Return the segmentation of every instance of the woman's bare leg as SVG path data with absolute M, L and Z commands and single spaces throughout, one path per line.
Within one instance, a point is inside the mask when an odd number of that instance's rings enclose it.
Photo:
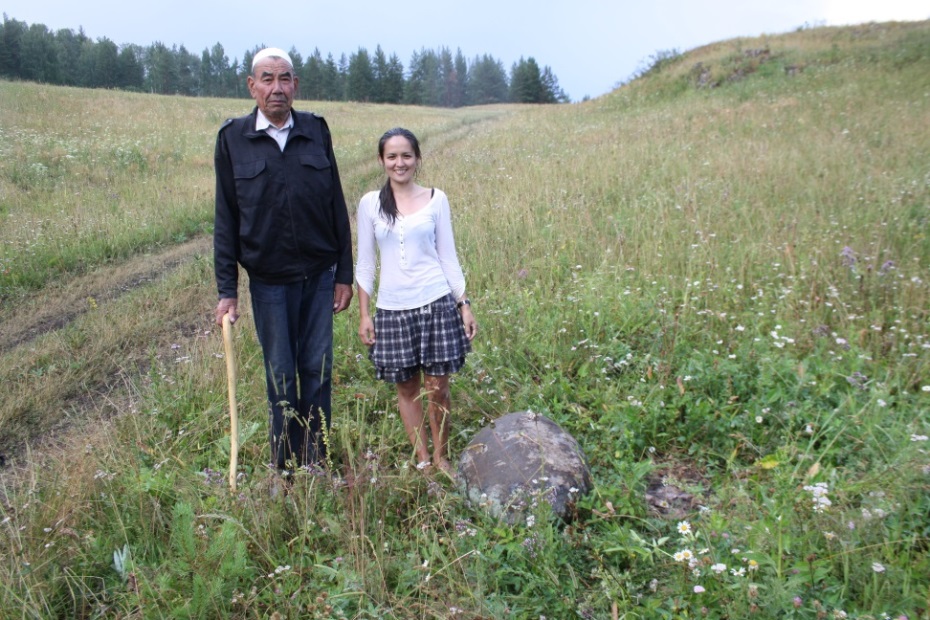
M 414 449 L 418 464 L 430 461 L 428 446 L 428 441 L 422 404 L 420 400 L 420 376 L 417 375 L 408 380 L 397 384 L 398 404 L 399 413 L 410 441 Z
M 427 408 L 433 444 L 433 461 L 435 465 L 444 471 L 451 474 L 453 469 L 448 457 L 448 447 L 450 431 L 450 416 L 451 398 L 448 375 L 438 376 L 426 375 L 425 380 L 426 397 L 428 404 Z

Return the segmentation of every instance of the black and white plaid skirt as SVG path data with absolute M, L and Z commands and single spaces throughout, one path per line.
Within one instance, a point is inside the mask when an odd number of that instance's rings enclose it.
M 427 375 L 440 376 L 455 373 L 464 366 L 466 354 L 472 349 L 465 333 L 464 326 L 452 293 L 420 308 L 408 310 L 377 310 L 374 319 L 376 341 L 369 351 L 369 357 L 376 369 L 376 377 L 394 384 L 408 380 L 421 370 Z

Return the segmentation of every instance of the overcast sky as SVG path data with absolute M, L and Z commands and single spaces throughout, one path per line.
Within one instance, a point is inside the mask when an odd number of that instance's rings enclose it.
M 786 32 L 805 26 L 856 24 L 871 21 L 930 19 L 930 4 L 925 0 L 661 0 L 631 2 L 627 0 L 472 0 L 468 1 L 422 0 L 345 0 L 278 2 L 231 0 L 3 0 L 0 10 L 10 19 L 47 25 L 51 30 L 81 28 L 92 39 L 106 37 L 117 43 L 183 45 L 195 55 L 221 42 L 230 60 L 241 59 L 245 51 L 261 44 L 289 49 L 293 46 L 306 58 L 318 47 L 322 54 L 348 55 L 363 47 L 371 54 L 379 44 L 387 55 L 396 53 L 406 68 L 414 50 L 448 47 L 454 54 L 459 48 L 468 60 L 485 53 L 501 61 L 507 71 L 521 57 L 533 57 L 541 67 L 550 66 L 564 91 L 575 101 L 604 94 L 629 77 L 655 53 L 674 49 L 683 52 L 713 41 Z

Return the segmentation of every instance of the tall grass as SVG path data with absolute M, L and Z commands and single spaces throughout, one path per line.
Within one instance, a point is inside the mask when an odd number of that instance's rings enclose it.
M 141 349 L 149 352 L 143 375 L 127 373 L 120 414 L 16 461 L 2 479 L 0 605 L 7 617 L 718 618 L 928 617 L 929 401 L 928 216 L 929 24 L 813 30 L 699 49 L 598 100 L 576 105 L 447 111 L 342 104 L 322 111 L 332 123 L 350 200 L 379 183 L 372 153 L 379 134 L 392 125 L 407 125 L 424 139 L 423 184 L 441 186 L 451 198 L 458 244 L 481 329 L 468 365 L 453 382 L 453 450 L 461 449 L 477 429 L 502 413 L 530 408 L 554 418 L 581 441 L 596 483 L 569 525 L 554 521 L 542 506 L 528 525 L 505 526 L 461 498 L 450 485 L 417 473 L 388 387 L 376 381 L 356 335 L 357 309 L 336 318 L 335 409 L 329 472 L 302 472 L 286 499 L 269 497 L 261 357 L 248 319 L 237 328 L 242 438 L 240 493 L 229 494 L 223 472 L 229 454 L 222 345 L 208 317 L 213 294 L 209 266 L 201 260 L 99 310 L 119 333 L 159 334 L 148 343 L 58 348 L 55 341 L 104 331 L 91 313 L 67 329 L 11 351 L 3 363 L 38 355 L 80 366 Z M 150 175 L 202 187 L 194 221 L 209 227 L 209 154 L 220 103 L 76 92 L 92 106 L 95 96 L 137 109 L 184 106 L 193 137 L 177 162 L 151 155 L 174 150 L 178 129 L 151 122 Z M 118 318 L 138 307 L 158 321 L 198 303 L 195 328 L 171 330 Z M 53 389 L 66 376 L 57 369 L 25 383 L 7 369 L 18 400 Z M 34 179 L 19 197 L 17 217 L 27 219 L 55 189 Z M 695 63 L 729 77 L 712 89 L 694 82 Z M 4 162 L 3 185 L 22 159 L 52 160 L 42 148 Z M 2 89 L 34 89 L 64 108 L 63 90 L 4 84 Z M 45 394 L 18 414 L 26 418 L 52 396 Z M 113 140 L 122 144 L 138 127 L 129 123 Z M 169 212 L 159 231 L 187 217 Z M 768 47 L 768 61 L 744 52 Z M 680 501 L 647 502 L 647 493 Z M 71 170 L 55 186 L 73 184 Z M 128 221 L 115 227 L 136 235 Z

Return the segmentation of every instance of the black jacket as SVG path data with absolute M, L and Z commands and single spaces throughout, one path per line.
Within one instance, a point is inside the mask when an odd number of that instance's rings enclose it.
M 214 240 L 215 275 L 220 298 L 237 297 L 238 263 L 257 281 L 273 284 L 292 283 L 318 274 L 336 265 L 335 282 L 351 285 L 353 280 L 350 224 L 328 126 L 321 116 L 292 110 L 294 125 L 291 129 L 283 153 L 273 137 L 255 130 L 257 107 L 249 115 L 227 121 L 219 130 L 215 152 L 216 194 Z

